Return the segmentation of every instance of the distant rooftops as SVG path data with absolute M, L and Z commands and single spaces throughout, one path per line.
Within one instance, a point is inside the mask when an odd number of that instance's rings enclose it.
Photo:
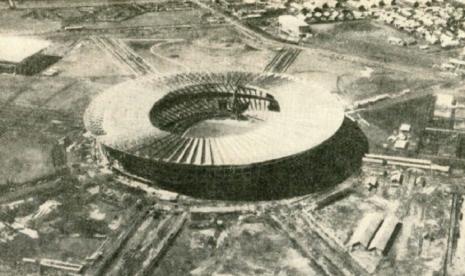
M 27 37 L 4 36 L 0 36 L 0 62 L 15 63 L 20 63 L 27 58 L 43 50 L 51 45 L 49 41 Z

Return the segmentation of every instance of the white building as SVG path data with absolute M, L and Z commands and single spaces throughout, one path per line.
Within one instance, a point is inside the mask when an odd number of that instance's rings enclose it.
M 51 42 L 39 39 L 25 37 L 5 36 L 0 36 L 0 72 L 11 73 L 23 73 L 23 71 L 28 71 L 41 64 L 40 54 L 43 50 L 51 45 Z
M 403 132 L 410 132 L 411 128 L 411 125 L 409 124 L 403 123 L 399 128 L 400 131 Z
M 382 254 L 385 255 L 394 239 L 397 231 L 401 225 L 400 221 L 394 215 L 386 217 L 384 221 L 371 242 L 368 250 L 373 250 L 380 255 Z
M 371 213 L 364 216 L 358 223 L 358 225 L 353 234 L 349 242 L 350 249 L 352 250 L 358 247 L 362 247 L 367 250 L 370 242 L 378 230 L 380 226 L 383 221 L 383 214 L 379 213 Z
M 292 37 L 301 37 L 304 33 L 309 33 L 310 29 L 308 24 L 306 23 L 302 17 L 299 17 L 291 15 L 283 15 L 278 17 L 278 22 L 280 30 L 281 31 L 287 34 Z

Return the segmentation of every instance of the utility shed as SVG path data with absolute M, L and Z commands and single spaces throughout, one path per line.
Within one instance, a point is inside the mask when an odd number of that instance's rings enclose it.
M 394 148 L 397 149 L 406 149 L 408 145 L 408 141 L 406 140 L 397 140 L 394 144 Z
M 37 72 L 46 67 L 44 64 L 51 64 L 50 60 L 40 53 L 52 44 L 48 41 L 39 39 L 25 37 L 5 36 L 0 36 L 0 73 L 21 74 L 29 75 Z
M 387 254 L 401 226 L 401 224 L 396 216 L 392 215 L 386 217 L 384 221 L 371 242 L 368 250 L 373 250 L 379 255 L 383 254 L 383 256 Z
M 306 33 L 310 32 L 310 28 L 308 24 L 304 21 L 304 19 L 296 16 L 290 15 L 282 15 L 278 17 L 278 23 L 281 31 L 288 34 L 288 35 L 298 37 L 305 33 Z
M 361 246 L 366 249 L 371 241 L 378 230 L 380 226 L 383 221 L 383 214 L 379 213 L 369 213 L 362 218 L 359 223 L 350 240 L 349 245 L 351 250 L 355 249 L 356 247 Z
M 409 124 L 403 123 L 399 128 L 400 131 L 403 132 L 410 132 L 411 128 L 411 125 Z
M 452 115 L 452 107 L 454 102 L 454 98 L 452 95 L 444 94 L 437 94 L 436 97 L 435 105 L 433 115 L 433 119 L 441 118 L 445 118 L 449 119 Z

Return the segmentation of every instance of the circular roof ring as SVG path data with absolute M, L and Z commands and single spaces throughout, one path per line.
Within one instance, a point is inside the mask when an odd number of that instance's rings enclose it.
M 150 181 L 166 189 L 201 198 L 240 200 L 262 200 L 282 198 L 310 192 L 319 188 L 300 188 L 304 186 L 312 187 L 323 181 L 331 168 L 345 171 L 337 167 L 340 162 L 328 161 L 335 157 L 334 146 L 348 137 L 345 128 L 356 129 L 345 119 L 342 106 L 336 97 L 315 82 L 300 80 L 284 74 L 246 72 L 221 72 L 217 73 L 186 73 L 162 76 L 149 75 L 117 85 L 102 93 L 91 102 L 84 116 L 85 126 L 96 138 L 107 158 L 124 171 Z

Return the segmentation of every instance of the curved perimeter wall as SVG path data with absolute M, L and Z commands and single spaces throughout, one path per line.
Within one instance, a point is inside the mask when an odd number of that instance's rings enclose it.
M 229 200 L 269 200 L 285 198 L 302 195 L 328 188 L 344 180 L 360 167 L 362 157 L 368 150 L 368 143 L 364 135 L 355 123 L 346 118 L 337 133 L 322 144 L 305 152 L 284 158 L 256 164 L 241 166 L 199 166 L 167 163 L 135 156 L 102 144 L 103 151 L 110 162 L 116 160 L 126 172 L 144 178 L 162 188 L 199 198 Z

